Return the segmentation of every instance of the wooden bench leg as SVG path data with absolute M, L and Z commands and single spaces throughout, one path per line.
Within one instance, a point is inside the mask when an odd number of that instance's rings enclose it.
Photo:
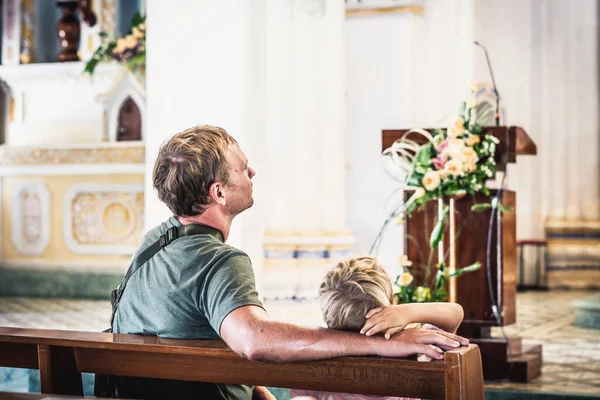
M 38 360 L 40 375 L 41 393 L 46 394 L 74 395 L 83 396 L 83 389 L 81 375 L 78 369 L 73 348 L 56 346 L 42 345 L 38 345 Z

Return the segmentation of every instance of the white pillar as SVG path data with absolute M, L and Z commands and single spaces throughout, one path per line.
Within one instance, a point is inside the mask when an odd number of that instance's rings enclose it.
M 345 7 L 342 1 L 308 0 L 267 0 L 267 146 L 270 165 L 269 178 L 273 190 L 269 197 L 265 243 L 267 258 L 265 262 L 265 293 L 266 297 L 315 296 L 325 268 L 340 256 L 341 250 L 346 252 L 352 239 L 345 225 L 345 96 L 344 47 Z
M 148 110 L 146 148 L 146 184 L 145 219 L 146 229 L 152 228 L 170 216 L 170 212 L 158 200 L 152 185 L 152 170 L 160 144 L 173 134 L 195 125 L 209 124 L 223 127 L 236 139 L 247 154 L 252 165 L 260 164 L 259 157 L 255 154 L 263 141 L 264 115 L 260 113 L 264 108 L 264 20 L 264 1 L 256 0 L 250 2 L 243 0 L 220 2 L 209 0 L 179 0 L 176 5 L 160 0 L 148 0 L 146 7 L 148 19 L 147 54 L 147 94 Z M 260 264 L 262 249 L 262 231 L 256 215 L 259 211 L 258 206 L 237 217 L 228 242 L 248 252 L 255 263 Z

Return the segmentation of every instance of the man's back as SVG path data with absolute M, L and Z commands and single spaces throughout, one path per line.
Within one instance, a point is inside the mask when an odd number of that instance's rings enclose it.
M 255 289 L 254 277 L 250 261 L 246 254 L 223 243 L 221 233 L 210 228 L 208 234 L 186 236 L 175 240 L 156 254 L 131 277 L 120 301 L 113 325 L 113 332 L 118 333 L 153 335 L 162 337 L 188 339 L 219 339 L 220 324 L 229 313 L 239 307 L 247 305 L 257 305 L 262 307 Z M 163 398 L 167 394 L 173 398 L 251 399 L 252 387 L 237 385 L 221 385 L 121 377 L 118 386 L 120 396 L 143 398 Z M 165 223 L 147 233 L 138 254 L 157 240 L 168 228 L 181 225 L 175 218 L 171 218 Z

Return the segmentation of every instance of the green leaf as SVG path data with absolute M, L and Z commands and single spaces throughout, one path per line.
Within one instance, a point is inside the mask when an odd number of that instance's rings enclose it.
M 137 26 L 145 21 L 145 16 L 142 16 L 138 11 L 133 17 L 131 21 L 131 26 L 133 27 Z
M 475 204 L 471 207 L 471 211 L 476 212 L 482 211 L 488 209 L 492 207 L 493 206 L 489 203 L 478 203 L 480 204 Z
M 420 186 L 421 183 L 418 177 L 413 174 L 412 174 L 408 176 L 406 181 L 407 185 L 412 186 L 416 186 L 416 187 Z
M 425 166 L 430 164 L 431 160 L 431 145 L 423 145 L 417 155 L 416 160 L 417 164 L 425 165 Z
M 499 203 L 498 202 L 497 208 L 498 208 L 500 212 L 513 212 L 514 210 L 514 208 L 509 206 L 504 206 L 503 204 Z
M 437 248 L 440 242 L 443 238 L 443 232 L 444 222 L 446 218 L 449 209 L 448 206 L 444 205 L 443 210 L 441 217 L 439 217 L 437 222 L 431 234 L 430 239 L 430 248 L 433 250 Z
M 466 272 L 470 272 L 478 270 L 481 266 L 481 262 L 476 262 L 464 268 L 455 270 L 455 272 L 451 273 L 450 276 L 451 278 L 459 277 L 465 273 Z
M 443 288 L 435 289 L 431 296 L 431 301 L 434 302 L 444 302 L 448 300 L 448 295 L 446 290 L 445 287 L 441 287 Z

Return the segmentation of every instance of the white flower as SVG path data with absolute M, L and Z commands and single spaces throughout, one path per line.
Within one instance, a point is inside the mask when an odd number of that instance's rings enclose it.
M 444 155 L 449 155 L 454 158 L 460 157 L 462 150 L 465 146 L 465 142 L 461 139 L 454 138 L 456 139 L 450 139 L 447 146 L 443 152 Z
M 408 267 L 412 266 L 412 261 L 410 261 L 406 255 L 403 255 L 399 257 L 399 265 L 403 267 Z
M 401 274 L 398 280 L 398 284 L 401 286 L 408 286 L 413 281 L 413 277 L 410 273 L 406 272 L 405 272 Z
M 425 174 L 425 175 L 422 180 L 423 185 L 427 191 L 432 191 L 436 189 L 440 184 L 441 179 L 439 173 L 436 171 L 430 171 Z
M 455 138 L 465 133 L 466 131 L 465 127 L 464 126 L 464 120 L 460 117 L 456 117 L 452 122 L 447 129 L 447 134 L 449 138 Z
M 445 165 L 445 172 L 450 175 L 455 176 L 455 177 L 461 175 L 463 172 L 463 163 L 456 159 L 455 159 L 448 161 Z

